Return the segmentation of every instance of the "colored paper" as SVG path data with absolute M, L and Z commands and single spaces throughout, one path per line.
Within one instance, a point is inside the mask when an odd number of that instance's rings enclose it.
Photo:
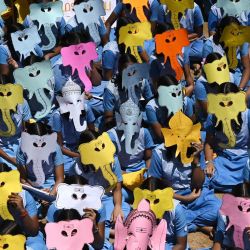
M 134 9 L 136 11 L 136 15 L 140 21 L 140 22 L 144 22 L 148 21 L 147 17 L 146 17 L 144 12 L 144 8 L 148 9 L 149 8 L 148 5 L 148 0 L 135 0 L 137 1 L 131 0 L 122 0 L 123 4 L 130 4 L 131 8 L 131 13 L 132 13 Z
M 5 234 L 7 235 L 0 235 L 0 249 L 15 250 L 25 250 L 25 245 L 26 239 L 24 235 L 14 235 L 16 236 Z
M 182 51 L 183 47 L 188 46 L 190 43 L 188 38 L 188 34 L 186 29 L 180 29 L 176 30 L 173 30 L 167 31 L 161 34 L 157 34 L 155 37 L 156 48 L 156 52 L 157 54 L 161 54 L 161 52 L 164 56 L 164 63 L 166 63 L 168 58 L 170 60 L 171 66 L 173 70 L 174 70 L 176 74 L 176 78 L 178 81 L 182 79 L 183 73 L 182 65 L 180 65 L 178 58 L 178 57 L 183 55 Z
M 224 12 L 224 15 L 233 16 L 240 16 L 242 12 L 247 11 L 249 11 L 250 9 L 249 1 L 247 0 L 238 0 L 234 1 L 230 0 L 217 0 L 216 5 L 218 8 L 222 8 Z
M 51 87 L 50 82 L 54 75 L 51 66 L 50 61 L 41 61 L 43 62 L 38 62 L 26 67 L 16 69 L 13 74 L 16 82 L 20 83 L 24 89 L 28 90 L 29 94 L 30 101 L 34 95 L 38 103 L 40 103 L 43 108 L 41 111 L 37 111 L 34 116 L 37 119 L 41 119 L 45 117 L 50 113 L 52 105 L 52 100 L 47 97 L 45 90 L 47 90 L 53 93 L 53 89 Z
M 216 116 L 217 120 L 215 127 L 217 127 L 221 121 L 223 129 L 223 134 L 227 137 L 228 141 L 227 143 L 219 143 L 219 146 L 223 148 L 232 148 L 235 146 L 236 142 L 236 136 L 231 125 L 233 120 L 234 121 L 239 125 L 240 125 L 238 119 L 238 114 L 246 110 L 246 103 L 245 101 L 246 97 L 246 93 L 244 92 L 237 92 L 239 93 L 219 94 L 209 94 L 207 95 L 208 105 L 208 112 Z
M 30 5 L 30 17 L 33 21 L 37 21 L 39 23 L 38 28 L 39 31 L 43 25 L 44 31 L 47 38 L 48 38 L 49 42 L 47 45 L 43 44 L 42 49 L 46 51 L 49 50 L 53 49 L 56 45 L 56 38 L 52 30 L 52 26 L 57 26 L 57 22 L 60 22 L 63 15 L 62 5 L 63 5 L 61 1 L 57 1 L 53 2 L 41 3 L 38 4 L 34 3 Z
M 1 192 L 0 199 L 0 217 L 4 220 L 14 220 L 13 216 L 10 213 L 8 209 L 7 202 L 9 198 L 7 197 L 13 193 L 18 193 L 22 191 L 22 187 L 20 183 L 20 175 L 18 171 L 19 170 L 13 170 L 9 172 L 1 172 L 0 175 L 0 194 Z
M 141 170 L 135 172 L 127 173 L 123 174 L 123 185 L 130 190 L 132 190 L 132 191 L 137 187 L 138 187 L 143 183 L 144 179 L 144 173 L 146 172 L 146 168 L 142 168 Z
M 193 9 L 194 7 L 194 0 L 177 0 L 179 1 L 173 0 L 160 0 L 161 4 L 166 4 L 167 6 L 168 11 L 172 12 L 171 13 L 171 21 L 175 29 L 180 29 L 179 14 L 182 14 L 184 17 L 185 15 L 185 11 L 188 9 Z
M 63 183 L 62 183 L 58 185 L 57 190 L 57 196 L 55 206 L 59 209 L 76 209 L 82 217 L 84 215 L 84 211 L 83 210 L 87 208 L 96 210 L 97 211 L 101 209 L 102 205 L 102 204 L 101 200 L 104 194 L 104 190 L 103 188 L 99 186 L 79 185 L 74 184 L 70 185 Z
M 112 190 L 115 186 L 117 183 L 117 178 L 115 174 L 114 174 L 112 170 L 112 166 L 114 163 L 114 155 L 116 150 L 114 145 L 106 132 L 103 133 L 103 134 L 96 139 L 88 143 L 84 143 L 79 146 L 79 152 L 81 156 L 81 161 L 83 165 L 90 165 L 90 164 L 94 166 L 96 173 L 100 169 L 102 173 L 104 178 L 108 181 L 109 185 L 109 186 L 106 190 L 105 186 L 106 191 Z
M 130 99 L 124 103 L 120 106 L 120 114 L 116 114 L 116 115 L 117 130 L 123 131 L 124 133 L 121 140 L 122 142 L 125 138 L 125 145 L 126 153 L 132 155 L 133 155 L 137 152 L 138 148 L 139 138 L 138 138 L 141 126 L 142 118 L 142 113 L 140 112 L 140 108 Z
M 161 219 L 166 211 L 170 211 L 173 210 L 174 206 L 173 199 L 174 192 L 172 188 L 166 188 L 163 190 L 154 190 L 156 191 L 143 190 L 139 188 L 135 188 L 134 191 L 134 198 L 133 209 L 137 208 L 138 204 L 144 199 L 148 201 L 150 204 L 150 208 L 154 213 L 157 219 Z
M 6 5 L 4 0 L 0 0 L 0 15 L 1 13 L 6 11 L 8 7 Z
M 170 129 L 166 128 L 162 128 L 162 133 L 164 137 L 165 145 L 166 147 L 170 147 L 174 145 L 177 145 L 176 154 L 175 153 L 176 158 L 180 153 L 181 161 L 184 164 L 188 164 L 192 162 L 194 157 L 193 158 L 193 154 L 188 157 L 187 153 L 189 148 L 191 147 L 191 143 L 200 143 L 200 133 L 201 125 L 202 124 L 198 123 L 194 125 L 191 119 L 185 115 L 180 111 L 179 111 L 170 119 L 169 124 Z
M 36 26 L 32 26 L 32 27 L 17 31 L 11 34 L 12 43 L 15 50 L 17 52 L 20 54 L 20 61 L 25 59 L 33 53 L 33 54 L 37 56 L 37 54 L 35 50 L 35 48 L 40 42 L 41 44 L 41 40 Z
M 183 109 L 183 98 L 182 85 L 180 84 L 176 85 L 164 86 L 159 86 L 158 91 L 157 89 L 158 95 L 158 102 L 161 107 L 166 107 L 168 111 L 168 117 L 170 117 L 170 115 L 174 115 L 177 112 Z
M 119 44 L 125 44 L 125 52 L 127 52 L 128 48 L 130 49 L 130 53 L 135 56 L 138 62 L 141 63 L 142 61 L 138 52 L 138 48 L 139 46 L 143 48 L 144 48 L 144 41 L 152 39 L 151 26 L 150 22 L 145 22 L 141 23 L 137 22 L 138 23 L 128 24 L 120 28 L 119 33 Z
M 17 23 L 23 23 L 26 17 L 29 13 L 29 4 L 27 0 L 15 0 L 14 3 L 15 6 L 17 10 L 18 14 L 17 19 Z
M 49 157 L 52 153 L 56 152 L 57 144 L 57 133 L 53 133 L 49 135 L 40 136 L 36 135 L 31 135 L 25 132 L 22 132 L 21 138 L 21 142 L 20 146 L 23 153 L 27 154 L 27 161 L 26 165 L 31 163 L 32 160 L 32 166 L 33 165 L 32 169 L 36 179 L 35 181 L 30 181 L 31 185 L 36 187 L 40 187 L 44 184 L 45 180 L 45 174 L 43 166 L 43 165 L 45 161 L 48 165 L 49 163 Z
M 105 12 L 102 0 L 88 0 L 90 1 L 80 3 L 80 4 L 74 6 L 77 21 L 79 24 L 83 24 L 85 29 L 88 29 L 90 35 L 95 43 L 98 45 L 101 43 L 101 40 L 99 32 L 98 27 L 100 24 L 100 16 L 104 16 Z
M 72 45 L 68 47 L 65 47 L 61 49 L 62 61 L 64 66 L 71 66 L 72 70 L 72 75 L 74 74 L 77 69 L 77 71 L 78 75 L 85 87 L 85 91 L 90 91 L 92 88 L 92 84 L 87 74 L 86 75 L 86 70 L 90 70 L 91 68 L 90 64 L 92 60 L 96 60 L 98 57 L 95 44 L 93 42 L 89 42 L 87 43 L 83 43 L 76 45 Z
M 247 199 L 239 197 L 234 197 L 233 195 L 229 194 L 224 194 L 222 200 L 222 206 L 220 210 L 220 213 L 225 216 L 229 219 L 229 223 L 226 229 L 227 230 L 231 228 L 233 226 L 234 228 L 233 233 L 233 237 L 234 243 L 236 248 L 243 249 L 247 249 L 244 245 L 243 234 L 244 236 L 244 230 L 249 227 L 250 223 L 250 218 L 249 214 L 250 208 L 250 199 Z
M 166 220 L 162 219 L 158 225 L 155 216 L 150 209 L 149 203 L 145 200 L 142 200 L 139 204 L 137 209 L 132 211 L 128 216 L 124 224 L 119 214 L 115 226 L 115 238 L 114 249 L 117 250 L 125 250 L 123 249 L 132 250 L 138 249 L 142 250 L 153 249 L 164 250 L 167 231 L 167 224 Z
M 23 95 L 23 90 L 21 85 L 17 84 L 0 84 L 0 104 L 1 118 L 6 127 L 6 129 L 4 130 L 0 130 L 0 136 L 7 137 L 9 137 L 15 135 L 16 131 L 16 126 L 12 118 L 11 113 L 12 112 L 16 112 L 18 104 L 22 104 L 24 102 Z
M 87 219 L 80 220 L 62 221 L 55 223 L 47 223 L 45 227 L 46 237 L 46 244 L 49 250 L 50 249 L 67 250 L 71 249 L 78 250 L 82 250 L 84 245 L 92 243 L 94 240 L 92 229 L 93 227 L 93 223 L 91 219 L 85 218 Z
M 221 36 L 220 41 L 224 43 L 224 48 L 227 48 L 227 51 L 226 51 L 230 69 L 234 69 L 238 67 L 237 51 L 238 47 L 243 45 L 246 42 L 250 42 L 250 26 L 241 26 L 235 23 L 231 23 L 231 24 L 225 27 L 223 31 Z
M 226 56 L 223 56 L 221 59 L 213 61 L 212 63 L 208 63 L 204 65 L 204 69 L 208 83 L 216 83 L 220 85 L 221 84 L 226 82 L 230 82 L 230 73 L 228 65 Z
M 141 64 L 138 63 L 130 65 L 125 69 L 123 70 L 122 75 L 122 88 L 126 90 L 128 94 L 128 97 L 132 99 L 137 105 L 139 102 L 138 96 L 136 94 L 136 88 L 141 87 L 143 79 L 149 79 L 149 65 L 145 63 Z
M 56 98 L 59 104 L 60 108 L 60 114 L 69 113 L 69 120 L 73 120 L 74 126 L 77 132 L 81 132 L 87 129 L 87 123 L 86 118 L 83 123 L 82 125 L 81 123 L 82 111 L 84 111 L 85 105 L 85 92 L 81 93 L 81 89 L 80 86 L 75 83 L 71 80 L 69 80 L 62 89 L 62 98 L 61 96 L 57 96 Z

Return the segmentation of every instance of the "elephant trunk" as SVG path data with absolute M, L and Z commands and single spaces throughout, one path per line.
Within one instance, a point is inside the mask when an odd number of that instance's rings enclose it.
M 129 126 L 131 125 L 126 125 L 125 128 L 124 132 L 125 136 L 125 145 L 126 153 L 129 154 L 135 154 L 136 149 L 137 151 L 138 142 L 137 144 L 137 140 L 138 139 L 134 140 L 134 145 L 132 148 L 132 144 L 133 136 L 134 136 L 136 132 L 135 130 L 135 126 L 133 125 Z
M 48 115 L 51 110 L 52 105 L 50 100 L 46 95 L 44 91 L 44 89 L 38 89 L 35 93 L 37 101 L 43 106 L 43 108 L 40 112 L 39 110 L 35 115 L 36 120 L 37 119 L 41 119 L 45 117 L 47 115 Z
M 106 165 L 102 167 L 101 168 L 103 175 L 103 176 L 109 183 L 110 184 L 108 190 L 105 190 L 108 192 L 112 190 L 115 186 L 116 185 L 118 180 L 117 179 L 116 175 L 113 172 L 111 168 L 111 165 L 109 164 L 107 165 Z
M 73 110 L 69 112 L 74 112 L 72 116 L 71 116 L 73 120 L 74 125 L 77 132 L 81 132 L 85 130 L 86 130 L 87 126 L 87 123 L 85 119 L 82 125 L 80 120 L 81 116 L 81 109 L 77 108 L 75 109 L 71 109 Z
M 16 131 L 16 127 L 13 120 L 12 121 L 10 110 L 4 109 L 6 110 L 2 110 L 2 118 L 7 128 L 7 130 L 5 131 L 0 130 L 0 136 L 6 137 L 15 135 Z
M 43 25 L 45 26 L 44 27 L 45 33 L 49 41 L 49 44 L 45 45 L 42 46 L 42 50 L 45 51 L 47 51 L 53 49 L 56 45 L 56 40 L 55 36 L 52 31 L 52 25 L 48 23 Z
M 219 143 L 219 146 L 223 148 L 233 148 L 235 146 L 236 142 L 236 138 L 231 126 L 231 120 L 229 119 L 225 119 L 225 121 L 223 123 L 223 133 L 227 136 L 228 140 L 228 143 L 227 144 Z
M 32 182 L 31 182 L 33 186 L 39 187 L 43 185 L 45 181 L 45 176 L 42 165 L 42 160 L 38 159 L 39 160 L 34 161 L 33 167 L 33 171 L 36 178 L 36 181 Z

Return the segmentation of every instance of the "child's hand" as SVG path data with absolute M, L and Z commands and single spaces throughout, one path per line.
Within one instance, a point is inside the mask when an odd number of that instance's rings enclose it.
M 8 203 L 13 209 L 14 210 L 18 212 L 18 213 L 22 213 L 25 209 L 23 205 L 23 200 L 21 196 L 20 196 L 16 193 L 11 193 L 10 197 L 9 195 L 8 198 Z
M 204 146 L 203 147 L 203 143 L 199 143 L 193 142 L 195 143 L 191 143 L 192 147 L 197 151 L 194 152 L 194 156 L 196 156 L 200 154 L 203 150 Z
M 199 197 L 200 197 L 201 193 L 201 189 L 198 190 L 198 191 L 194 189 L 191 194 L 187 195 L 185 201 L 187 202 L 191 202 L 195 200 Z
M 94 210 L 93 209 L 89 209 L 87 208 L 83 210 L 85 213 L 83 217 L 86 218 L 88 218 L 92 220 L 94 225 L 96 224 L 96 214 Z
M 215 171 L 215 168 L 213 162 L 209 162 L 206 167 L 204 171 L 206 175 L 210 178 L 214 175 Z
M 19 68 L 18 67 L 18 65 L 16 61 L 11 57 L 8 59 L 8 64 L 14 68 L 15 69 Z
M 120 215 L 123 221 L 124 219 L 124 215 L 122 209 L 120 205 L 116 205 L 114 208 L 111 219 L 115 224 L 116 221 L 118 216 Z

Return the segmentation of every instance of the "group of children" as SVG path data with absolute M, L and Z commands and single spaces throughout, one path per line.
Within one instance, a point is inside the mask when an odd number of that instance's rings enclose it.
M 71 10 L 73 16 L 65 18 L 64 5 L 68 1 L 32 0 L 0 0 L 0 132 L 0 249 L 32 250 L 55 249 L 59 250 L 102 249 L 128 250 L 167 249 L 182 250 L 190 248 L 187 238 L 188 233 L 199 231 L 209 235 L 214 242 L 210 249 L 250 249 L 250 170 L 248 149 L 250 125 L 249 99 L 250 73 L 250 0 L 233 1 L 229 0 L 206 1 L 179 0 L 120 0 L 104 24 L 102 17 L 105 13 L 102 0 L 75 0 Z M 208 18 L 209 36 L 205 36 L 203 31 L 205 14 Z M 214 193 L 225 193 L 221 200 Z

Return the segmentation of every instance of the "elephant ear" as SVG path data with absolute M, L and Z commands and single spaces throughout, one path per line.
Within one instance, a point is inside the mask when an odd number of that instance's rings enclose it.
M 127 229 L 124 225 L 121 216 L 119 215 L 116 221 L 115 228 L 115 235 L 114 250 L 124 250 L 124 249 L 126 245 L 126 238 L 128 235 Z
M 159 225 L 154 228 L 153 233 L 150 239 L 150 244 L 151 249 L 156 250 L 164 250 L 165 248 L 166 237 L 167 231 L 167 223 L 165 219 L 162 219 L 159 224 Z

